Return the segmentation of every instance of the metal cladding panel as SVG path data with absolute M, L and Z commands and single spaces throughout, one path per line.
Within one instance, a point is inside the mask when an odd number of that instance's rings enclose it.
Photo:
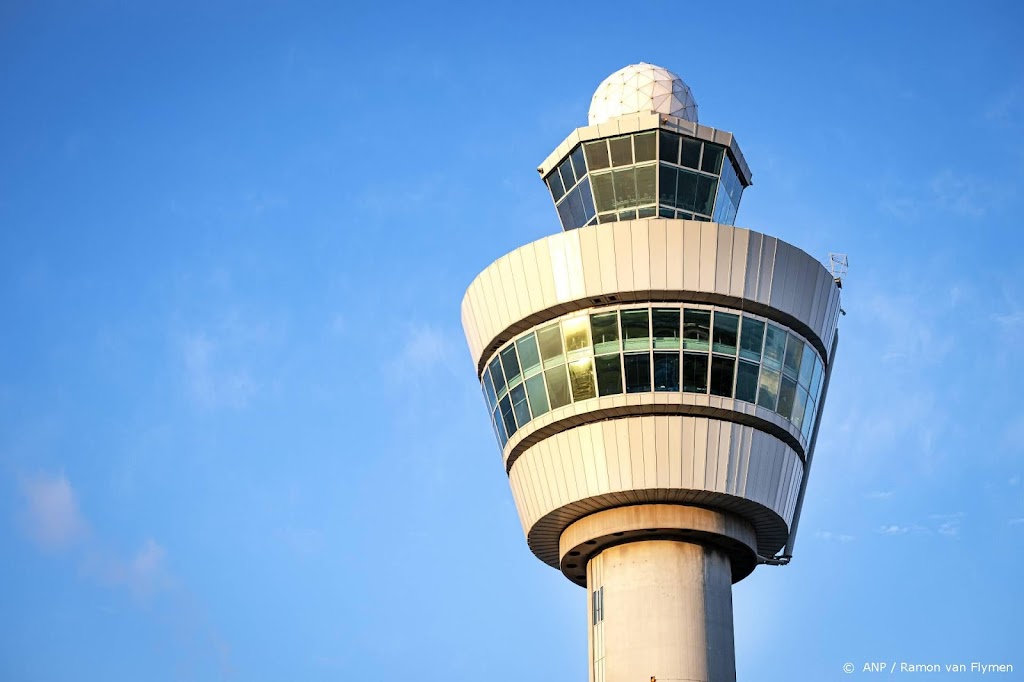
M 670 502 L 700 504 L 743 516 L 758 528 L 759 542 L 766 551 L 776 551 L 785 541 L 793 512 L 794 488 L 799 488 L 804 464 L 783 442 L 750 427 L 700 417 L 658 416 L 635 417 L 588 424 L 554 436 L 534 446 L 515 462 L 509 474 L 514 497 L 532 547 L 546 562 L 553 558 L 544 553 L 557 553 L 557 537 L 568 524 L 590 512 L 636 502 Z M 624 476 L 623 458 L 631 460 L 630 476 Z M 568 486 L 559 480 L 559 468 L 565 472 L 564 479 L 576 481 Z
M 839 291 L 824 267 L 799 249 L 742 228 L 690 221 L 658 219 L 620 222 L 584 228 L 548 237 L 500 258 L 473 281 L 463 302 L 465 332 L 479 373 L 496 348 L 527 329 L 559 316 L 606 302 L 658 301 L 708 302 L 739 308 L 772 318 L 773 310 L 778 312 L 778 322 L 817 339 L 811 341 L 823 352 L 834 333 Z

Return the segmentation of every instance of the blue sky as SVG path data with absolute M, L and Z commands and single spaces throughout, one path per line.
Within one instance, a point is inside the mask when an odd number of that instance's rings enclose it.
M 432 3 L 42 2 L 0 3 L 0 542 L 0 678 L 7 680 L 585 680 L 585 593 L 534 558 L 525 545 L 461 332 L 458 304 L 475 273 L 510 249 L 558 230 L 555 212 L 534 167 L 576 126 L 584 125 L 591 92 L 608 73 L 641 59 L 678 71 L 694 90 L 703 123 L 735 132 L 755 176 L 736 223 L 781 237 L 822 258 L 832 250 L 851 254 L 839 353 L 792 565 L 761 569 L 734 589 L 739 679 L 844 679 L 842 663 L 873 661 L 1011 663 L 1024 672 L 1021 632 L 1024 493 L 1022 182 L 1024 178 L 1024 12 L 1017 3 L 630 4 L 533 3 L 463 8 Z

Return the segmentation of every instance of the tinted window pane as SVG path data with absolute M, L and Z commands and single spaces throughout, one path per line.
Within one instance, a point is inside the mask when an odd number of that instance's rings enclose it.
M 674 164 L 678 163 L 680 136 L 662 130 L 659 134 L 660 140 L 660 159 Z
M 796 399 L 793 409 L 791 420 L 798 429 L 802 429 L 805 409 L 806 407 L 808 396 L 807 391 L 802 387 L 798 386 L 797 390 Z
M 791 417 L 794 404 L 796 400 L 796 393 L 797 385 L 795 381 L 787 376 L 783 376 L 781 382 L 777 410 L 780 415 L 787 419 Z
M 755 402 L 757 392 L 759 367 L 755 364 L 740 361 L 738 365 L 738 371 L 736 385 L 736 398 L 751 403 Z
M 681 170 L 678 172 L 677 187 L 676 207 L 683 210 L 690 211 L 694 211 L 696 207 L 697 175 L 688 171 Z
M 584 159 L 583 147 L 579 146 L 571 153 L 571 158 L 575 177 L 577 181 L 581 179 L 585 175 L 587 171 Z
M 684 312 L 684 348 L 688 350 L 709 350 L 711 311 L 687 309 Z
M 621 312 L 624 346 L 624 350 L 645 350 L 650 347 L 648 309 L 626 310 Z
M 581 192 L 579 186 L 570 193 L 565 201 L 569 204 L 572 217 L 572 228 L 582 227 L 588 219 L 584 211 Z
M 656 391 L 673 392 L 679 392 L 680 370 L 680 357 L 678 352 L 654 352 L 654 386 Z
M 675 213 L 674 209 L 665 207 L 660 207 L 658 212 L 660 216 L 666 218 L 670 218 L 670 219 L 675 217 Z
M 569 199 L 564 197 L 557 207 L 559 218 L 564 230 L 569 230 L 574 229 L 573 220 Z
M 711 374 L 710 391 L 712 395 L 728 397 L 732 397 L 734 369 L 736 361 L 732 358 L 716 357 L 712 357 L 711 362 Z
M 655 195 L 655 186 L 656 166 L 652 165 L 636 168 L 637 204 L 651 204 L 656 202 Z
M 555 202 L 557 203 L 564 194 L 564 188 L 557 171 L 549 175 L 546 180 L 550 191 Z
M 583 180 L 576 191 L 579 192 L 582 202 L 586 221 L 589 223 L 595 216 L 595 209 L 591 190 L 589 177 Z
M 513 414 L 512 404 L 507 394 L 499 403 L 501 414 L 502 422 L 504 426 L 506 434 L 510 437 L 516 432 L 517 428 Z
M 698 168 L 700 155 L 701 142 L 685 138 L 682 141 L 681 165 L 694 169 Z
M 628 354 L 624 355 L 624 363 L 626 387 L 626 393 L 648 392 L 651 390 L 650 371 L 650 357 L 648 353 L 641 354 Z
M 496 406 L 492 413 L 492 422 L 498 437 L 501 446 L 503 449 L 507 442 L 507 438 L 503 424 L 502 417 L 500 413 L 500 408 Z
M 744 317 L 742 323 L 742 327 L 740 347 L 740 357 L 746 359 L 760 362 L 762 344 L 763 346 L 764 323 L 750 318 Z
M 509 395 L 512 400 L 513 409 L 517 423 L 520 428 L 530 421 L 530 416 L 529 407 L 527 402 L 525 386 L 521 384 L 511 390 Z
M 799 377 L 799 384 L 806 388 L 810 387 L 813 373 L 815 354 L 810 345 L 805 344 L 800 366 Z
M 607 148 L 606 144 L 604 140 L 601 140 L 584 144 L 588 169 L 593 170 L 607 168 L 610 166 Z
M 488 367 L 495 389 L 498 394 L 501 394 L 506 385 L 502 371 L 499 358 L 496 356 L 491 362 Z
M 599 394 L 603 396 L 622 393 L 622 383 L 620 355 L 616 353 L 615 355 L 598 356 L 595 361 Z
M 566 350 L 570 353 L 577 351 L 584 350 L 590 347 L 589 330 L 588 318 L 584 316 L 577 317 L 563 320 L 562 325 Z
M 655 159 L 655 134 L 652 130 L 652 132 L 640 134 L 634 136 L 634 143 L 635 161 L 638 163 L 645 161 L 651 161 Z
M 711 173 L 720 174 L 722 160 L 723 156 L 724 148 L 710 143 L 705 143 L 703 156 L 701 164 L 701 170 Z
M 568 366 L 573 399 L 574 401 L 578 401 L 596 397 L 596 384 L 594 379 L 593 364 L 593 359 L 588 357 L 570 362 Z
M 561 365 L 544 372 L 545 381 L 548 392 L 548 396 L 551 409 L 555 409 L 566 405 L 570 403 L 570 399 L 569 386 L 565 366 Z
M 559 167 L 559 171 L 564 186 L 567 192 L 575 183 L 570 161 L 567 158 Z
M 540 353 L 546 368 L 550 367 L 554 364 L 560 363 L 563 352 L 560 327 L 555 324 L 538 331 L 537 335 Z
M 713 346 L 713 351 L 717 353 L 723 353 L 732 355 L 736 355 L 737 335 L 739 320 L 737 315 L 718 312 L 715 312 L 714 319 Z
M 809 439 L 812 435 L 815 420 L 817 416 L 816 411 L 816 406 L 813 400 L 808 396 L 807 406 L 805 406 L 803 422 L 801 428 L 801 432 L 805 439 Z
M 717 182 L 714 178 L 702 175 L 697 178 L 697 184 L 695 212 L 709 215 L 712 213 Z
M 636 213 L 637 213 L 635 209 L 624 211 L 619 211 L 618 216 L 619 220 L 632 220 L 636 218 Z
M 817 402 L 819 400 L 821 384 L 823 376 L 823 365 L 816 355 L 814 357 L 814 367 L 810 387 L 809 387 L 812 399 Z
M 762 367 L 760 375 L 758 397 L 757 404 L 771 410 L 775 409 L 778 392 L 780 376 L 779 372 Z
M 659 171 L 660 175 L 659 180 L 659 202 L 666 205 L 675 206 L 675 198 L 677 173 L 676 169 L 662 164 Z
M 636 205 L 636 186 L 635 182 L 636 172 L 636 168 L 629 168 L 612 172 L 615 194 L 615 204 L 616 208 L 624 208 Z
M 675 349 L 680 349 L 680 309 L 653 309 L 652 314 L 652 325 L 654 341 L 654 348 Z
M 763 364 L 771 370 L 781 371 L 787 335 L 786 331 L 769 324 L 767 330 Z
M 618 314 L 614 312 L 591 316 L 591 322 L 595 354 L 601 354 L 611 352 L 617 352 L 619 348 Z
M 544 378 L 541 373 L 527 379 L 525 384 L 529 399 L 532 415 L 535 418 L 549 411 L 549 406 L 544 382 Z
M 631 165 L 633 163 L 632 146 L 632 141 L 630 136 L 610 139 L 609 144 L 611 152 L 612 167 Z
M 510 385 L 513 384 L 520 374 L 520 370 L 515 351 L 514 344 L 502 350 L 500 354 L 505 375 Z
M 784 358 L 784 373 L 795 380 L 799 372 L 799 368 L 803 350 L 803 345 L 802 341 L 792 334 L 789 334 L 786 352 Z
M 496 404 L 497 400 L 492 381 L 490 376 L 490 372 L 485 370 L 483 374 L 482 384 L 489 409 L 493 410 Z
M 683 360 L 683 388 L 685 392 L 707 393 L 708 355 L 702 354 L 684 353 Z
M 593 190 L 597 211 L 601 212 L 613 210 L 615 206 L 615 200 L 611 173 L 604 173 L 590 176 L 592 183 Z
M 540 365 L 540 357 L 535 337 L 533 333 L 520 339 L 516 343 L 522 370 L 526 373 Z
M 638 217 L 641 218 L 646 218 L 655 217 L 656 213 L 656 209 L 653 205 L 649 207 L 645 207 L 637 209 Z

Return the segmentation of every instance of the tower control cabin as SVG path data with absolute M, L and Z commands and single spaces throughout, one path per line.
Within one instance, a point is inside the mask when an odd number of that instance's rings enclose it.
M 683 80 L 663 68 L 643 63 L 619 70 L 600 85 L 591 104 L 588 126 L 573 131 L 539 167 L 564 231 L 515 249 L 490 265 L 471 283 L 462 303 L 462 321 L 528 545 L 538 558 L 587 590 L 590 682 L 646 682 L 650 679 L 721 682 L 735 680 L 731 585 L 749 575 L 759 563 L 785 563 L 790 556 L 836 348 L 840 289 L 830 272 L 812 256 L 774 237 L 734 225 L 743 192 L 752 176 L 733 134 L 698 124 L 696 103 Z

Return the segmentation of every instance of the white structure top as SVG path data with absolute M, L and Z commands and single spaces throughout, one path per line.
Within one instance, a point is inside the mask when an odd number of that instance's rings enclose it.
M 676 74 L 659 66 L 642 62 L 624 68 L 612 74 L 599 85 L 593 97 L 588 116 L 590 125 L 597 125 L 615 117 L 637 113 L 655 112 L 680 118 L 692 122 L 697 122 L 697 104 L 688 85 Z

